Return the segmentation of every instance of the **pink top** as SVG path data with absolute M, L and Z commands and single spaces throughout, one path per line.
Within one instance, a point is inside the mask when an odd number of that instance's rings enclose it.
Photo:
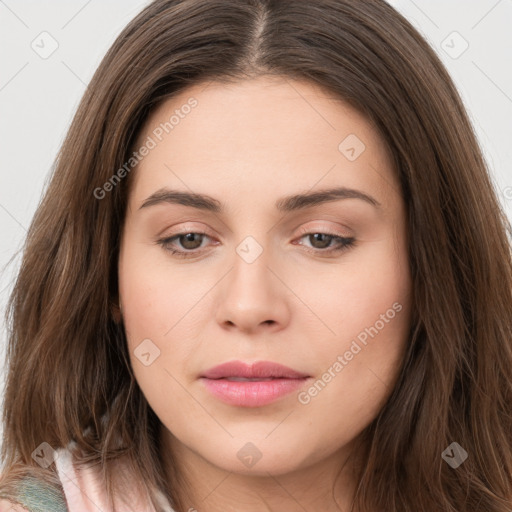
M 57 450 L 55 462 L 60 480 L 62 484 L 69 512 L 107 512 L 111 510 L 107 505 L 106 493 L 100 476 L 93 468 L 80 469 L 76 468 L 72 461 L 71 451 L 62 448 Z M 135 491 L 136 485 L 130 485 L 128 490 L 120 496 L 116 496 L 116 510 L 120 512 L 156 512 L 148 497 L 139 494 Z M 159 505 L 163 512 L 175 512 L 165 497 L 159 491 L 158 495 Z

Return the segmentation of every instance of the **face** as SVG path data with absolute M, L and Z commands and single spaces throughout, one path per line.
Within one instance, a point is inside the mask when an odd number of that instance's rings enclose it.
M 119 259 L 120 302 L 134 373 L 145 397 L 163 424 L 165 436 L 178 453 L 191 453 L 217 467 L 237 473 L 282 474 L 341 455 L 379 412 L 393 389 L 406 346 L 410 315 L 410 276 L 407 256 L 405 208 L 387 149 L 372 124 L 351 107 L 308 82 L 260 78 L 229 85 L 214 82 L 190 88 L 155 109 L 138 139 L 140 161 L 133 173 Z M 240 364 L 216 374 L 209 370 L 228 361 Z M 260 363 L 265 361 L 283 365 L 294 373 Z

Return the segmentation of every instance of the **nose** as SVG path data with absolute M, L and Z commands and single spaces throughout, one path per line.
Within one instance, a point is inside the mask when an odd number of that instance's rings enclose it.
M 289 301 L 291 294 L 279 273 L 279 268 L 273 264 L 268 256 L 269 252 L 264 250 L 254 261 L 250 262 L 237 254 L 235 255 L 233 266 L 224 279 L 220 282 L 219 295 L 219 306 L 216 313 L 217 321 L 224 329 L 235 330 L 246 333 L 273 332 L 283 329 L 289 323 L 290 313 Z

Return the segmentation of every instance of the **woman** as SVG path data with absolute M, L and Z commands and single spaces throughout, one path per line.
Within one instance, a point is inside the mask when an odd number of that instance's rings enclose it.
M 31 510 L 227 510 L 460 511 L 507 511 L 512 501 L 512 420 L 511 267 L 509 226 L 492 187 L 478 143 L 453 82 L 429 45 L 403 17 L 382 1 L 306 0 L 159 0 L 152 3 L 127 26 L 107 54 L 87 90 L 60 153 L 52 180 L 30 228 L 23 263 L 10 302 L 9 368 L 4 409 L 4 472 L 0 485 L 6 511 L 12 502 Z

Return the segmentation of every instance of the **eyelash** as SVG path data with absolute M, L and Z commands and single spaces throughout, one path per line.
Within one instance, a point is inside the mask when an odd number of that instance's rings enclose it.
M 334 253 L 339 254 L 344 252 L 355 246 L 355 238 L 351 237 L 342 237 L 332 233 L 328 233 L 320 231 L 309 231 L 305 229 L 301 229 L 301 239 L 308 235 L 321 234 L 333 238 L 333 240 L 338 240 L 339 245 L 337 247 L 324 250 L 318 249 L 306 248 L 307 252 L 317 254 L 326 254 L 330 255 Z M 174 256 L 181 258 L 190 258 L 196 256 L 201 251 L 196 249 L 194 252 L 190 251 L 183 251 L 169 248 L 169 245 L 172 241 L 188 234 L 194 234 L 209 237 L 206 233 L 195 231 L 191 231 L 189 232 L 182 232 L 167 238 L 159 239 L 156 243 L 162 246 L 165 251 L 169 252 Z

